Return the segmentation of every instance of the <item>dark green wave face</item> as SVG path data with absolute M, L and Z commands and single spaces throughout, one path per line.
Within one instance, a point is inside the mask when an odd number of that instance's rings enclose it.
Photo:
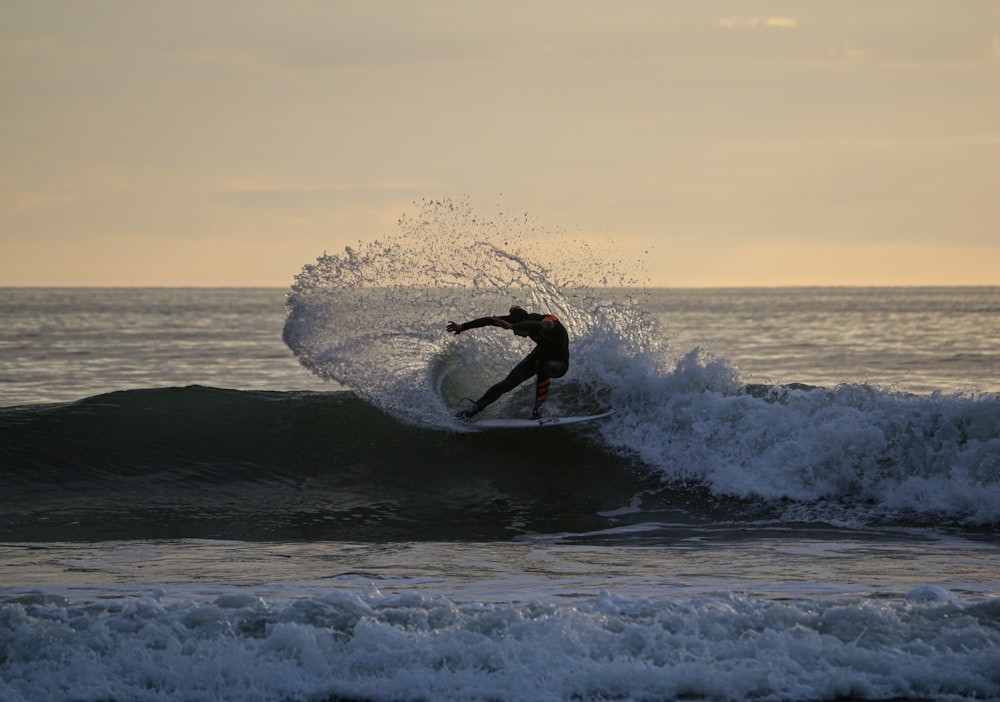
M 598 513 L 626 506 L 642 481 L 627 462 L 594 444 L 585 433 L 553 428 L 543 440 L 526 440 L 524 433 L 448 433 L 404 425 L 349 393 L 289 393 L 228 391 L 197 386 L 111 393 L 71 404 L 0 410 L 3 472 L 0 476 L 0 540 L 58 540 L 120 538 L 359 539 L 363 540 L 508 539 L 527 532 L 584 531 L 605 526 L 609 522 Z
M 647 526 L 627 539 L 662 537 L 675 526 L 755 528 L 764 525 L 942 525 L 987 528 L 996 521 L 996 426 L 1000 419 L 996 399 L 898 397 L 870 388 L 751 387 L 729 394 L 697 385 L 706 366 L 675 370 L 674 389 L 645 403 L 621 404 L 615 415 L 596 423 L 543 429 L 478 432 L 445 431 L 402 422 L 351 393 L 236 391 L 196 386 L 115 392 L 71 403 L 0 408 L 0 541 L 180 538 L 351 540 L 509 540 L 533 534 L 596 534 L 640 524 Z M 948 483 L 950 491 L 931 496 L 926 487 Z

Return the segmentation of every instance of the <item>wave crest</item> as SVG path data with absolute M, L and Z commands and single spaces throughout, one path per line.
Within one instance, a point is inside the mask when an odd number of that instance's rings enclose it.
M 350 388 L 373 405 L 410 424 L 456 430 L 451 414 L 462 397 L 475 397 L 505 374 L 531 347 L 493 330 L 452 339 L 444 331 L 445 324 L 503 311 L 513 302 L 559 316 L 571 333 L 571 368 L 553 390 L 549 410 L 565 414 L 614 409 L 615 417 L 591 428 L 604 447 L 645 465 L 667 485 L 698 485 L 717 497 L 793 503 L 785 513 L 808 521 L 881 518 L 899 513 L 977 523 L 1000 522 L 1000 401 L 994 396 L 914 396 L 862 384 L 815 389 L 793 383 L 766 388 L 746 387 L 732 362 L 699 348 L 678 354 L 645 309 L 620 263 L 608 263 L 585 246 L 563 246 L 549 259 L 559 233 L 542 232 L 525 217 L 479 218 L 467 205 L 432 200 L 415 218 L 402 220 L 397 236 L 320 259 L 302 270 L 289 295 L 284 339 L 307 367 Z M 531 388 L 526 385 L 489 408 L 494 413 L 523 413 L 530 404 Z M 538 263 L 540 250 L 546 252 L 545 265 Z

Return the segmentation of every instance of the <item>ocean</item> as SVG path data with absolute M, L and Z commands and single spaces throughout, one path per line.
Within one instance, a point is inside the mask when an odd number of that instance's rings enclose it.
M 303 269 L 289 289 L 3 289 L 0 302 L 0 701 L 183 701 L 858 700 L 1000 700 L 1000 288 L 671 289 L 571 288 L 512 254 L 505 275 L 484 280 L 475 258 L 421 282 L 398 274 L 398 251 L 389 247 L 325 256 Z M 573 337 L 570 373 L 554 381 L 547 410 L 552 415 L 614 410 L 607 420 L 569 427 L 484 431 L 453 419 L 454 409 L 501 378 L 531 344 L 493 327 L 449 337 L 445 324 L 505 310 L 513 302 L 558 315 Z M 530 382 L 487 409 L 487 416 L 524 416 L 534 396 Z

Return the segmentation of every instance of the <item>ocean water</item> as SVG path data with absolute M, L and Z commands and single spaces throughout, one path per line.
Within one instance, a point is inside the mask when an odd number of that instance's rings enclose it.
M 495 239 L 466 244 L 462 265 L 439 270 L 427 247 L 390 242 L 321 258 L 303 268 L 289 289 L 6 289 L 0 302 L 0 701 L 240 700 L 991 700 L 1000 692 L 1000 288 L 696 290 L 572 286 Z M 503 309 L 513 301 L 557 313 L 573 334 L 571 373 L 553 383 L 550 414 L 615 410 L 608 420 L 584 426 L 485 432 L 453 420 L 453 409 L 500 377 L 529 347 L 497 328 L 448 337 L 444 324 Z M 533 388 L 525 386 L 489 408 L 494 416 L 520 416 L 530 408 Z

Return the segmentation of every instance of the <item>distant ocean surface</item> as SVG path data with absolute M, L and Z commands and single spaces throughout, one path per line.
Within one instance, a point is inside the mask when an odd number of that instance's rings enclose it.
M 577 291 L 554 284 L 537 269 L 484 293 L 444 287 L 372 288 L 363 257 L 341 256 L 306 267 L 291 289 L 3 289 L 0 300 L 0 701 L 540 700 L 1000 700 L 1000 288 L 840 288 Z M 574 427 L 482 432 L 453 420 L 453 410 L 503 376 L 531 345 L 495 328 L 449 337 L 444 324 L 505 310 L 513 300 L 557 315 L 571 328 L 573 360 L 568 375 L 553 382 L 551 414 L 615 410 L 610 420 Z M 531 406 L 529 383 L 488 410 L 493 416 L 523 416 Z

